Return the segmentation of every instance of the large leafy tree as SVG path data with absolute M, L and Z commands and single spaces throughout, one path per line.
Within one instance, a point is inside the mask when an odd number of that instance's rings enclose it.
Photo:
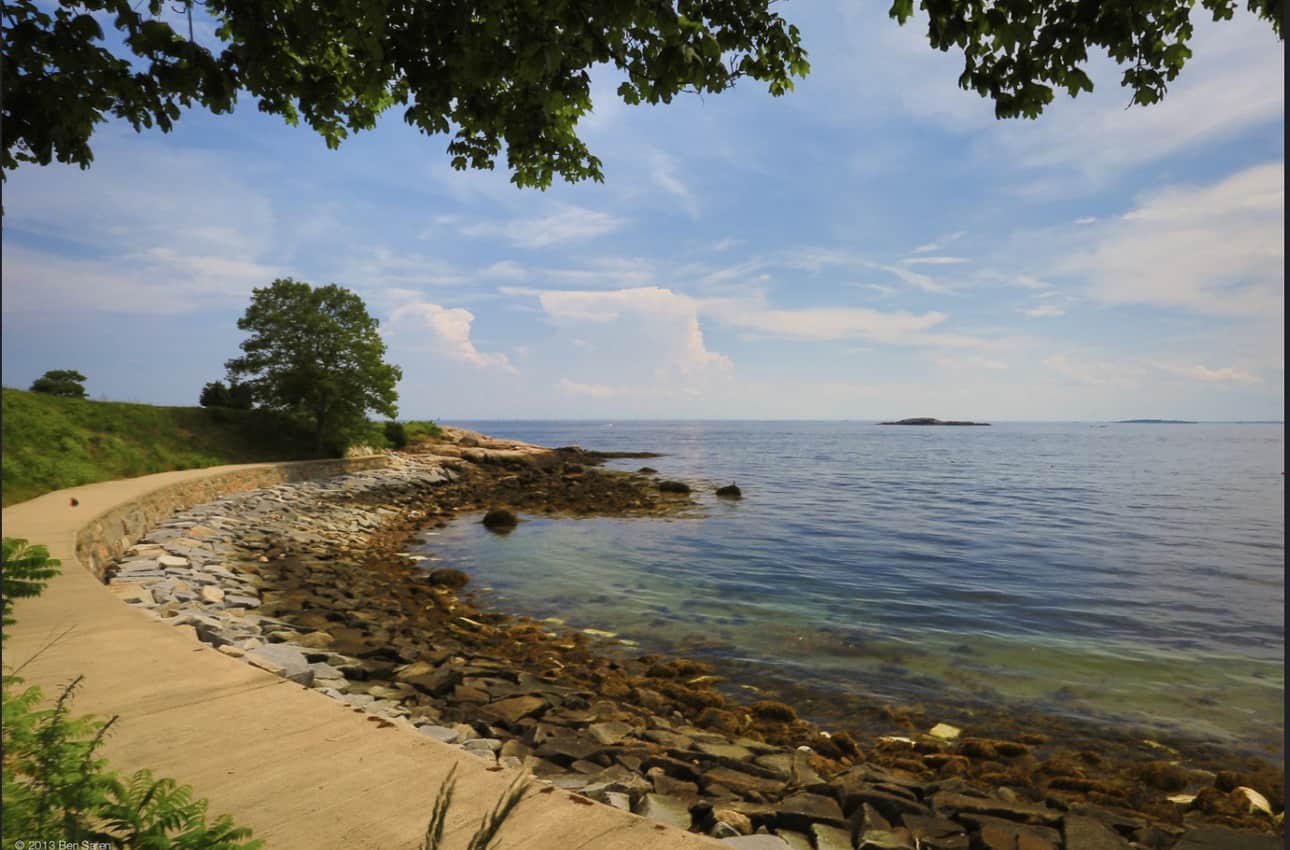
M 236 326 L 251 335 L 241 343 L 242 355 L 225 363 L 231 382 L 243 384 L 260 407 L 306 416 L 313 424 L 318 451 L 329 442 L 344 445 L 367 428 L 367 410 L 393 419 L 397 414 L 395 385 L 402 375 L 400 368 L 384 361 L 386 347 L 378 332 L 378 322 L 369 315 L 360 296 L 334 284 L 316 287 L 289 278 L 275 280 L 270 286 L 253 290 L 251 303 Z
M 218 43 L 202 45 L 161 19 L 164 0 L 60 0 L 52 10 L 31 0 L 11 0 L 3 5 L 4 169 L 26 162 L 91 163 L 90 138 L 97 124 L 116 115 L 139 129 L 155 125 L 168 131 L 187 105 L 229 112 L 241 90 L 250 93 L 263 111 L 310 124 L 333 148 L 354 131 L 370 129 L 383 111 L 398 106 L 407 122 L 428 134 L 451 134 L 448 150 L 454 168 L 492 168 L 503 151 L 514 183 L 545 188 L 557 174 L 566 180 L 601 179 L 601 164 L 576 134 L 577 121 L 591 109 L 589 68 L 609 64 L 626 74 L 618 93 L 628 104 L 668 102 L 681 91 L 722 92 L 743 76 L 759 80 L 778 96 L 809 70 L 798 30 L 773 10 L 775 0 L 357 0 L 343 3 L 207 0 L 202 7 L 216 22 Z M 962 50 L 965 63 L 960 84 L 994 100 L 999 117 L 1037 116 L 1060 88 L 1074 95 L 1093 87 L 1083 68 L 1091 50 L 1104 50 L 1126 68 L 1122 81 L 1139 105 L 1157 102 L 1188 59 L 1195 0 L 923 0 L 932 47 Z M 1276 0 L 1247 0 L 1249 8 L 1282 33 L 1282 4 Z M 1216 19 L 1230 18 L 1238 0 L 1200 0 L 1199 6 Z M 903 24 L 913 15 L 914 0 L 895 0 L 889 13 Z M 109 20 L 118 32 L 108 43 L 100 22 Z

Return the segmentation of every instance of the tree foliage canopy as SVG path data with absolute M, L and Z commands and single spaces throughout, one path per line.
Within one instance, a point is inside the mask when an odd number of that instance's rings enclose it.
M 627 77 L 617 92 L 628 104 L 668 102 L 681 91 L 721 93 L 743 76 L 764 82 L 772 95 L 781 95 L 810 70 L 798 29 L 773 10 L 775 0 L 442 0 L 414 3 L 368 0 L 340 3 L 205 0 L 204 9 L 217 23 L 217 44 L 198 44 L 160 18 L 164 0 L 61 0 L 51 12 L 31 0 L 4 3 L 4 170 L 23 162 L 90 164 L 90 138 L 97 124 L 115 115 L 138 129 L 155 126 L 168 131 L 186 106 L 198 105 L 219 113 L 232 110 L 241 90 L 256 98 L 260 110 L 310 125 L 334 148 L 350 133 L 371 128 L 382 111 L 399 106 L 406 122 L 428 134 L 451 134 L 448 150 L 454 168 L 493 168 L 503 150 L 515 184 L 547 187 L 557 175 L 567 180 L 602 179 L 601 163 L 576 134 L 576 123 L 592 109 L 589 68 L 612 64 Z M 1192 0 L 1138 0 L 1132 4 L 1083 0 L 920 0 L 930 19 L 928 38 L 936 49 L 964 51 L 962 86 L 994 99 L 999 117 L 1037 116 L 1059 87 L 1075 94 L 1093 87 L 1082 67 L 1093 48 L 1103 48 L 1127 69 L 1122 80 L 1137 104 L 1156 103 L 1190 56 Z M 1275 0 L 1248 0 L 1249 8 L 1282 32 L 1282 6 Z M 1200 5 L 1217 19 L 1231 18 L 1237 0 L 1201 0 Z M 914 0 L 895 0 L 889 13 L 903 24 L 913 15 Z M 101 23 L 108 20 L 117 31 L 109 45 Z
M 328 440 L 342 445 L 366 428 L 368 409 L 391 418 L 397 416 L 395 383 L 403 376 L 399 367 L 384 362 L 386 347 L 378 332 L 378 323 L 368 313 L 360 296 L 334 284 L 317 287 L 288 278 L 275 280 L 270 286 L 253 290 L 251 303 L 236 326 L 252 335 L 241 343 L 243 355 L 226 362 L 230 382 L 245 385 L 255 403 L 265 408 L 308 416 L 314 426 L 319 451 Z
M 85 398 L 87 393 L 84 387 L 86 376 L 74 370 L 50 370 L 34 381 L 30 387 L 29 391 L 70 398 Z

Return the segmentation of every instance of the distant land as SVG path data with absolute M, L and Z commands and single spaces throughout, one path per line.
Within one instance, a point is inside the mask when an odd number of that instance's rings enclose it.
M 1115 424 L 1199 424 L 1195 421 L 1167 419 L 1151 419 L 1135 419 L 1117 420 Z
M 989 426 L 990 423 L 951 420 L 945 421 L 933 418 L 911 418 L 894 421 L 879 422 L 880 425 L 902 425 L 925 426 Z

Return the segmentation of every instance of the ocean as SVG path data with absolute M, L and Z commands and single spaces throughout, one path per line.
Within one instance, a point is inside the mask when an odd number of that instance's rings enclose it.
M 609 468 L 634 469 L 646 464 L 695 486 L 697 509 L 684 517 L 611 519 L 528 516 L 511 535 L 491 534 L 472 516 L 459 517 L 414 549 L 435 564 L 470 572 L 480 600 L 500 610 L 608 632 L 641 648 L 712 661 L 733 687 L 785 696 L 812 718 L 844 725 L 848 700 L 919 706 L 960 719 L 977 709 L 1042 715 L 1168 739 L 1177 735 L 1279 760 L 1284 751 L 1284 426 L 1261 424 L 996 423 L 990 427 L 909 427 L 860 422 L 489 421 L 452 423 L 496 436 L 556 447 L 661 452 L 661 458 L 610 461 Z M 733 482 L 744 491 L 741 501 L 717 499 L 714 488 Z

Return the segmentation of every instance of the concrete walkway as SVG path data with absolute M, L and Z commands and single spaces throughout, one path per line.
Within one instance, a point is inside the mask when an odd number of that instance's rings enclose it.
M 490 772 L 476 757 L 403 728 L 381 728 L 366 716 L 316 692 L 243 664 L 119 601 L 75 559 L 76 533 L 94 518 L 156 490 L 239 468 L 220 468 L 167 473 L 66 489 L 3 510 L 3 535 L 46 545 L 63 568 L 41 597 L 15 603 L 16 625 L 4 651 L 7 670 L 27 662 L 20 675 L 50 696 L 80 673 L 86 677 L 74 703 L 74 713 L 120 717 L 103 750 L 112 767 L 125 774 L 144 767 L 188 785 L 210 801 L 210 815 L 229 813 L 273 848 L 419 848 L 436 791 L 452 765 L 459 765 L 456 801 L 448 819 L 447 848 L 461 848 L 514 776 L 510 771 Z M 726 845 L 557 791 L 531 797 L 519 806 L 501 833 L 501 847 L 533 850 L 718 848 Z

